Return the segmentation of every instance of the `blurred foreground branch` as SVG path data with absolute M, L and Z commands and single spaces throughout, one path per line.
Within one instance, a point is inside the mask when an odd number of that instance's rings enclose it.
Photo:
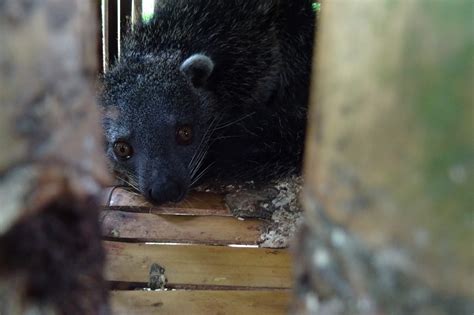
M 96 74 L 95 40 L 95 21 L 91 1 L 67 0 L 22 1 L 8 0 L 0 3 L 0 140 L 0 314 L 104 314 L 108 311 L 105 284 L 102 275 L 104 253 L 100 240 L 97 195 L 108 180 L 100 142 L 100 131 L 91 82 Z

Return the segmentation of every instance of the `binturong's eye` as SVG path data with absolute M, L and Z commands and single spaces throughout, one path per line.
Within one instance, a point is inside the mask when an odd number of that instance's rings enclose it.
M 126 160 L 130 159 L 133 154 L 133 149 L 131 145 L 126 142 L 122 140 L 118 140 L 120 141 L 116 141 L 113 145 L 113 149 L 114 153 L 117 157 L 118 158 L 122 160 Z
M 176 136 L 176 140 L 178 144 L 183 145 L 188 145 L 192 143 L 193 137 L 192 129 L 191 125 L 182 125 L 177 127 Z

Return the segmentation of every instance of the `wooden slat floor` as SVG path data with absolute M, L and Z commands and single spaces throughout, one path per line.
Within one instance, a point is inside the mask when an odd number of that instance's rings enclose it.
M 132 291 L 113 291 L 111 297 L 114 314 L 119 315 L 142 314 L 174 315 L 185 314 L 234 315 L 241 315 L 254 314 L 265 315 L 269 314 L 280 315 L 286 314 L 286 309 L 289 302 L 290 294 L 286 291 L 271 291 L 267 290 L 255 291 L 241 291 L 224 290 L 202 291 L 181 291 L 148 292 Z
M 146 213 L 134 213 L 119 211 L 108 211 L 106 210 L 102 212 L 101 219 L 103 223 L 103 235 L 109 239 L 115 239 L 131 241 L 189 243 L 219 245 L 237 244 L 256 245 L 262 231 L 262 222 L 257 220 L 251 220 L 239 221 L 232 217 L 216 216 L 203 216 L 161 215 Z
M 265 228 L 266 222 L 257 219 L 241 220 L 232 217 L 221 196 L 208 193 L 194 193 L 182 203 L 155 207 L 145 201 L 142 197 L 123 188 L 115 187 L 109 190 L 103 201 L 104 207 L 101 217 L 105 247 L 108 254 L 106 269 L 106 277 L 112 284 L 111 301 L 114 314 L 197 314 L 217 314 L 221 315 L 234 314 L 259 315 L 286 314 L 291 294 L 290 289 L 292 284 L 290 255 L 286 249 L 269 249 L 257 247 L 261 233 Z M 148 287 L 150 268 L 152 264 L 157 264 L 165 268 L 165 275 L 168 281 L 164 290 L 154 291 L 143 289 Z

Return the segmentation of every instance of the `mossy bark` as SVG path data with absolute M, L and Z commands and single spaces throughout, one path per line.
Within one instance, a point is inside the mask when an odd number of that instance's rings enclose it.
M 342 313 L 431 314 L 471 314 L 473 309 L 474 227 L 473 213 L 474 201 L 474 80 L 474 3 L 468 0 L 452 1 L 373 1 L 325 1 L 322 6 L 314 71 L 305 170 L 306 187 L 303 199 L 307 209 L 307 223 L 300 235 L 298 254 L 302 257 L 296 271 L 299 275 L 297 313 L 325 314 L 322 301 L 328 302 Z

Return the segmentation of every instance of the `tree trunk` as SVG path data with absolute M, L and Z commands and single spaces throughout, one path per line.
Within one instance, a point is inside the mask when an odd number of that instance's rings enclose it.
M 5 0 L 0 2 L 0 102 L 2 113 L 0 117 L 0 245 L 0 314 L 103 314 L 107 312 L 105 283 L 102 277 L 104 254 L 100 240 L 97 197 L 103 185 L 109 180 L 100 140 L 99 118 L 94 99 L 92 83 L 96 75 L 96 32 L 93 2 L 78 0 Z
M 472 245 L 474 240 L 473 210 L 474 200 L 474 128 L 473 119 L 474 29 L 473 2 L 468 0 L 452 1 L 394 1 L 364 0 L 360 1 L 326 1 L 322 4 L 314 71 L 313 93 L 306 156 L 304 201 L 306 209 L 306 223 L 299 235 L 296 263 L 297 285 L 293 314 L 472 314 L 474 310 L 474 258 Z

